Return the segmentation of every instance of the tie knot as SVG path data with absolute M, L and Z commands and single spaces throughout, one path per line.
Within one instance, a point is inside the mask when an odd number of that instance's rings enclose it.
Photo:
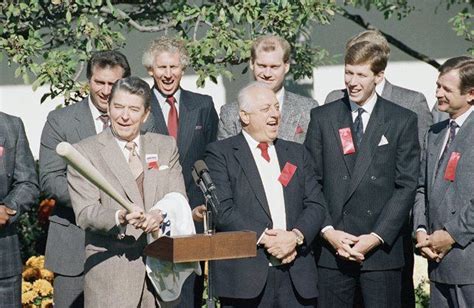
M 457 128 L 460 126 L 455 122 L 457 121 L 452 120 L 449 124 L 450 128 L 453 129 Z
M 99 117 L 99 118 L 103 123 L 104 125 L 108 124 L 109 120 L 109 115 L 107 114 L 101 114 Z
M 360 106 L 357 110 L 358 116 L 361 116 L 363 112 L 364 114 L 365 110 L 362 108 Z
M 266 151 L 267 150 L 269 146 L 268 143 L 264 142 L 261 142 L 258 144 L 258 148 L 263 151 Z
M 133 141 L 129 141 L 131 142 L 127 142 L 125 146 L 130 152 L 131 154 L 135 156 L 136 154 L 136 143 Z
M 173 97 L 175 96 L 169 96 L 166 98 L 166 102 L 171 105 L 174 105 L 176 102 L 175 98 Z

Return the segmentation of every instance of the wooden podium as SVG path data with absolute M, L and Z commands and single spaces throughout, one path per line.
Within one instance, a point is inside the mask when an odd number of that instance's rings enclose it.
M 234 232 L 219 232 L 211 235 L 205 234 L 201 234 L 186 236 L 176 236 L 172 237 L 164 236 L 159 238 L 145 247 L 144 252 L 145 255 L 159 259 L 176 263 L 199 261 L 231 259 L 243 258 L 256 256 L 256 233 L 252 231 L 236 231 Z

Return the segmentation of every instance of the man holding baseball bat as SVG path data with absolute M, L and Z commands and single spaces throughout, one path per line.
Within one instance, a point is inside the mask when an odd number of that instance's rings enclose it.
M 107 192 L 98 188 L 75 169 L 69 166 L 67 175 L 71 200 L 78 226 L 85 230 L 86 258 L 85 265 L 84 298 L 86 307 L 156 307 L 158 303 L 156 294 L 146 275 L 145 258 L 141 253 L 147 242 L 147 234 L 158 231 L 163 218 L 161 212 L 152 208 L 156 203 L 164 198 L 173 198 L 178 202 L 187 202 L 185 189 L 175 140 L 171 137 L 152 133 L 140 134 L 140 128 L 149 115 L 150 109 L 151 92 L 146 82 L 136 77 L 129 77 L 117 81 L 113 87 L 109 98 L 108 109 L 111 126 L 99 134 L 81 141 L 74 146 L 85 160 L 94 166 L 113 190 L 131 203 L 128 212 Z

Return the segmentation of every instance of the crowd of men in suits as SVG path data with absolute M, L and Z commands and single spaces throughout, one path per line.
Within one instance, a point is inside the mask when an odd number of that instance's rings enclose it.
M 290 70 L 290 45 L 285 39 L 274 35 L 261 36 L 252 43 L 250 66 L 255 81 L 241 90 L 236 101 L 224 104 L 218 117 L 211 97 L 187 91 L 179 85 L 189 60 L 183 41 L 164 37 L 152 41 L 143 54 L 142 64 L 153 79 L 153 88 L 138 77 L 133 77 L 126 57 L 118 51 L 97 52 L 88 61 L 87 72 L 90 94 L 83 101 L 49 113 L 41 138 L 38 182 L 33 158 L 20 119 L 0 112 L 0 187 L 0 307 L 21 307 L 21 264 L 16 226 L 19 215 L 36 202 L 40 191 L 57 202 L 50 219 L 46 249 L 46 267 L 54 272 L 54 307 L 202 307 L 203 277 L 192 273 L 183 284 L 179 301 L 164 302 L 147 275 L 146 259 L 142 254 L 148 235 L 159 231 L 166 216 L 156 205 L 164 201 L 184 205 L 194 217 L 196 231 L 201 232 L 205 199 L 192 179 L 191 170 L 195 161 L 205 158 L 219 201 L 216 231 L 253 230 L 257 235 L 257 257 L 212 262 L 214 293 L 224 307 L 414 307 L 413 270 L 413 235 L 420 254 L 428 260 L 432 307 L 474 307 L 474 266 L 471 262 L 474 218 L 474 189 L 471 178 L 474 173 L 474 58 L 465 56 L 449 59 L 439 69 L 436 95 L 438 112 L 445 112 L 449 118 L 435 124 L 423 94 L 391 84 L 383 75 L 391 52 L 387 42 L 378 31 L 364 31 L 347 41 L 344 62 L 345 89 L 331 91 L 322 107 L 313 99 L 292 93 L 284 87 L 285 76 Z M 127 212 L 113 199 L 94 185 L 56 154 L 55 147 L 62 141 L 70 142 L 134 208 Z

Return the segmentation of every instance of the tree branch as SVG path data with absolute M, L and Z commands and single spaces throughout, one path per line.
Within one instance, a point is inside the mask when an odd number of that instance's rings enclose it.
M 430 58 L 430 57 L 415 50 L 405 44 L 391 35 L 378 29 L 369 23 L 364 20 L 360 15 L 351 14 L 346 10 L 342 8 L 342 15 L 340 12 L 339 14 L 364 28 L 368 30 L 377 30 L 383 34 L 386 38 L 388 42 L 395 46 L 403 52 L 413 57 L 426 63 L 431 65 L 437 69 L 441 66 L 435 59 Z

